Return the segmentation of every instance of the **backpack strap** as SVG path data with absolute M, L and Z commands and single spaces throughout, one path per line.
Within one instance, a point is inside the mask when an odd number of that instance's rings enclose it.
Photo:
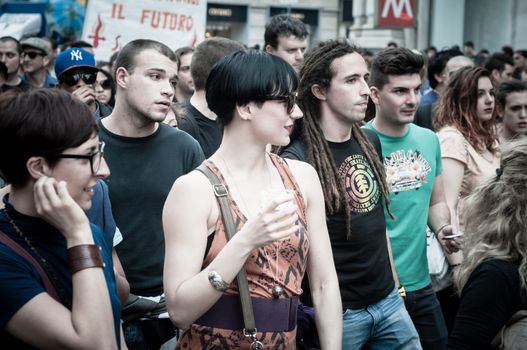
M 0 231 L 0 242 L 4 244 L 10 248 L 29 263 L 36 269 L 40 276 L 44 284 L 45 290 L 49 295 L 60 303 L 61 303 L 60 299 L 56 290 L 52 283 L 40 264 L 36 261 L 34 257 L 30 254 L 15 241 L 8 236 L 4 232 Z

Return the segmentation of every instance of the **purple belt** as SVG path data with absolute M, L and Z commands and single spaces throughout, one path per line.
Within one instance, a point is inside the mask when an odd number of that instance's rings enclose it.
M 299 300 L 297 296 L 290 298 L 271 299 L 263 298 L 251 298 L 253 306 L 256 327 L 258 332 L 277 332 L 281 331 L 286 332 L 292 331 L 296 327 L 297 319 L 297 311 Z M 208 311 L 193 323 L 200 325 L 210 327 L 234 330 L 244 330 L 244 326 L 242 310 L 239 296 L 233 296 L 223 295 Z

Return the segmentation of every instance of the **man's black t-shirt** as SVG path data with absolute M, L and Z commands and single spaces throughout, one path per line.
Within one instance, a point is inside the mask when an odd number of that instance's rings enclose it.
M 106 179 L 115 220 L 123 236 L 123 240 L 116 248 L 131 288 L 132 293 L 144 296 L 158 296 L 163 290 L 163 269 L 165 249 L 162 221 L 163 206 L 175 180 L 195 169 L 204 159 L 203 154 L 197 142 L 186 133 L 165 124 L 160 124 L 155 134 L 144 137 L 126 137 L 112 133 L 99 121 L 99 138 L 106 143 L 104 155 L 112 175 Z
M 196 139 L 201 146 L 206 158 L 209 158 L 219 147 L 221 143 L 223 134 L 223 125 L 216 120 L 209 119 L 200 112 L 188 101 L 182 101 L 181 106 L 184 111 L 180 123 L 179 128 L 188 133 Z
M 328 216 L 327 223 L 336 268 L 339 281 L 343 307 L 353 309 L 364 308 L 386 297 L 394 289 L 394 282 L 390 266 L 387 247 L 385 222 L 382 191 L 376 179 L 372 167 L 354 138 L 342 143 L 336 143 L 328 142 L 336 167 L 348 196 L 348 201 L 351 211 L 351 240 L 346 237 L 345 217 L 343 213 Z M 306 161 L 307 157 L 305 144 L 301 141 L 295 141 L 282 152 L 281 157 Z M 363 130 L 374 145 L 378 155 L 382 154 L 379 139 L 374 133 L 368 130 Z M 310 304 L 307 291 L 303 296 L 303 301 Z M 303 283 L 303 289 L 308 288 Z

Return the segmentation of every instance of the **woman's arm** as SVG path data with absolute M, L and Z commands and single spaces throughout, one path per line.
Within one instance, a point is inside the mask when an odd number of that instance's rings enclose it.
M 457 209 L 464 173 L 464 166 L 462 162 L 452 158 L 442 158 L 443 168 L 442 177 L 444 180 L 444 189 L 445 197 L 450 213 L 452 223 L 457 229 L 459 226 L 459 222 Z
M 315 313 L 316 324 L 322 349 L 342 349 L 342 306 L 339 285 L 334 263 L 330 241 L 326 223 L 325 206 L 322 189 L 316 171 L 309 164 L 291 160 L 287 160 L 300 186 L 306 202 L 306 212 L 307 228 L 309 235 L 310 244 L 307 262 L 307 270 Z
M 15 313 L 6 326 L 7 331 L 23 341 L 36 347 L 44 349 L 117 349 L 114 328 L 114 320 L 108 290 L 102 268 L 95 267 L 83 269 L 73 274 L 72 278 L 73 292 L 72 307 L 71 311 L 55 300 L 48 293 L 41 293 L 31 299 Z M 94 244 L 92 233 L 86 215 L 70 196 L 64 182 L 58 183 L 53 178 L 41 177 L 36 183 L 34 189 L 35 205 L 38 213 L 47 221 L 60 230 L 66 239 L 68 249 L 83 244 Z
M 130 287 L 125 275 L 124 270 L 121 263 L 116 251 L 115 248 L 112 248 L 112 257 L 116 282 L 117 293 L 118 293 L 121 304 L 123 305 L 125 304 L 130 292 Z
M 451 158 L 442 158 L 443 167 L 443 171 L 441 175 L 444 191 L 445 198 L 450 214 L 450 220 L 452 225 L 453 233 L 459 232 L 459 218 L 457 209 L 464 173 L 464 164 L 458 160 Z M 450 265 L 458 265 L 463 259 L 463 251 L 459 251 L 446 255 Z
M 214 270 L 229 284 L 233 281 L 252 250 L 298 231 L 298 226 L 292 224 L 297 221 L 296 208 L 292 206 L 275 211 L 275 206 L 292 199 L 290 194 L 274 201 L 273 207 L 269 206 L 258 216 L 246 222 L 242 229 L 231 239 L 208 266 L 201 271 L 208 236 L 214 228 L 219 212 L 210 182 L 200 173 L 196 171 L 177 179 L 169 194 L 163 212 L 163 221 L 166 249 L 164 273 L 164 287 L 168 310 L 173 321 L 179 328 L 186 328 L 207 311 L 221 296 L 222 292 L 213 288 L 208 279 L 208 273 Z M 288 219 L 281 221 L 277 220 L 287 215 Z

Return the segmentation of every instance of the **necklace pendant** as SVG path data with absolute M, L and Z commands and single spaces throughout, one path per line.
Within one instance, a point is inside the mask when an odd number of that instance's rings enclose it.
M 283 290 L 281 286 L 277 285 L 276 284 L 273 288 L 272 292 L 273 298 L 277 299 L 283 294 Z

